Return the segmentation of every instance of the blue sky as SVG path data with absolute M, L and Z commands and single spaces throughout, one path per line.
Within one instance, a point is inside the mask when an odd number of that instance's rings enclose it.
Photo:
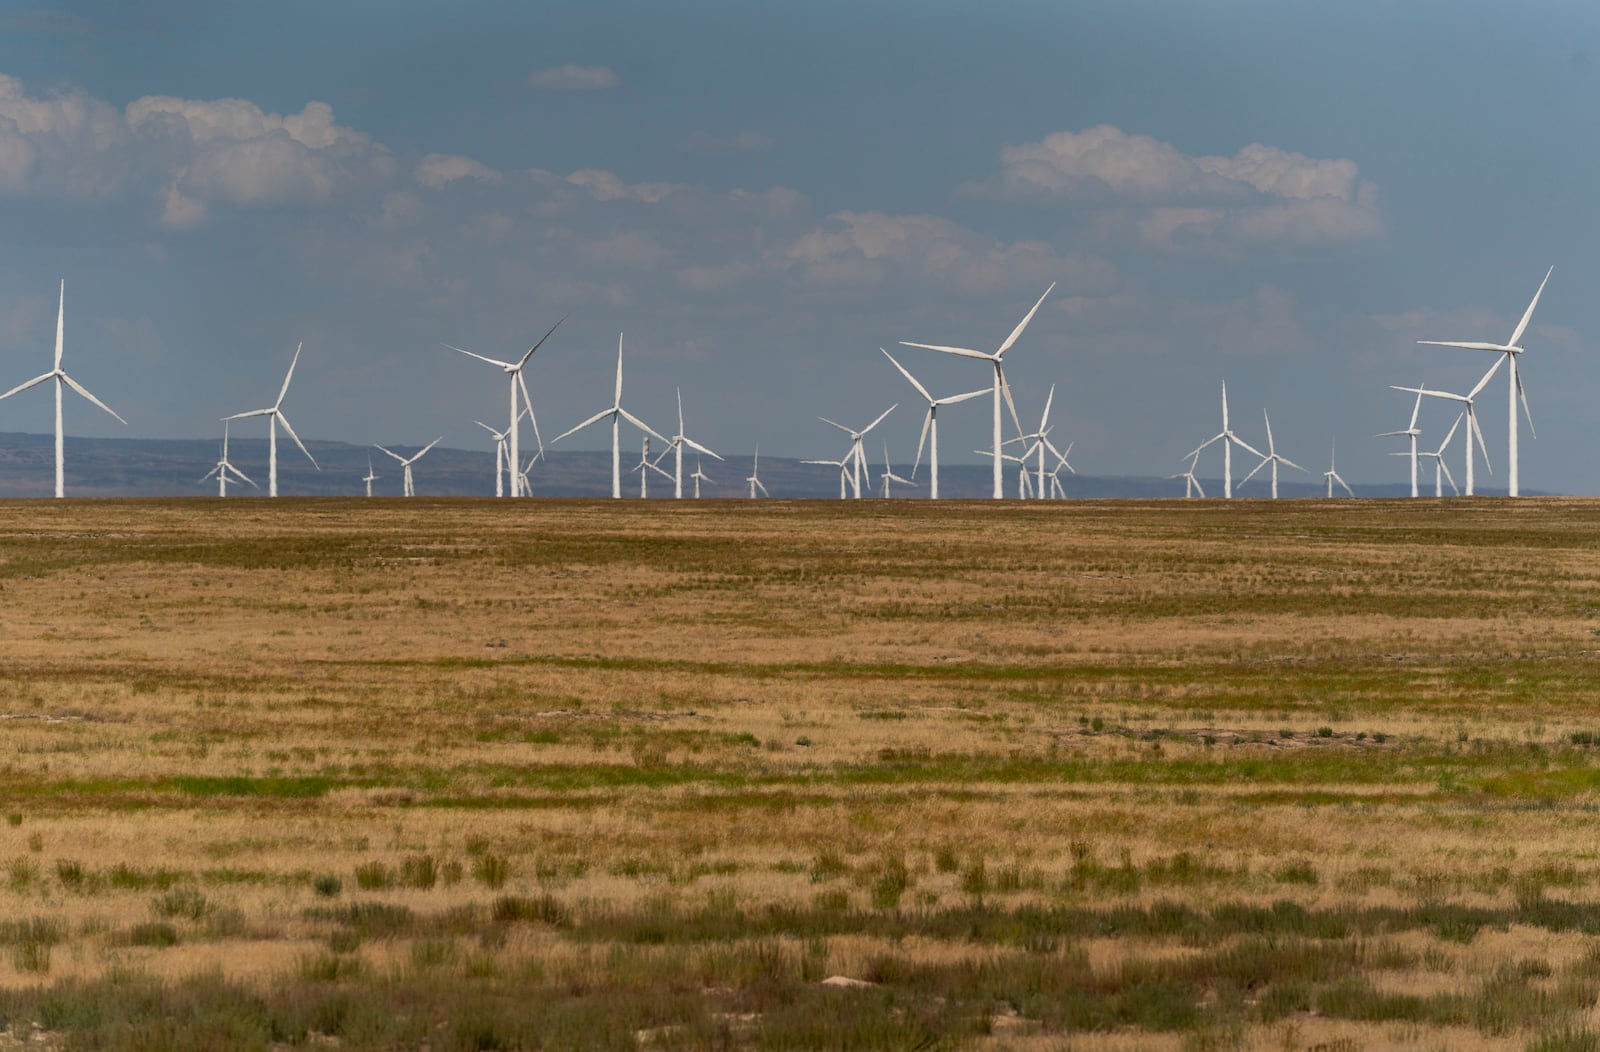
M 483 446 L 473 420 L 504 416 L 500 375 L 440 347 L 442 340 L 499 358 L 517 355 L 560 316 L 571 315 L 529 369 L 542 431 L 552 437 L 607 402 L 618 331 L 627 331 L 626 405 L 666 433 L 681 384 L 692 436 L 724 452 L 836 458 L 844 449 L 818 415 L 862 423 L 901 402 L 881 430 L 896 460 L 910 460 L 921 421 L 914 393 L 877 353 L 885 345 L 939 395 L 983 386 L 983 365 L 894 346 L 901 339 L 993 349 L 1052 280 L 1059 284 L 1007 362 L 1021 413 L 1032 424 L 1054 382 L 1053 436 L 1085 474 L 1169 474 L 1218 425 L 1218 387 L 1227 381 L 1236 429 L 1259 445 L 1266 406 L 1281 451 L 1320 474 L 1337 433 L 1342 474 L 1355 482 L 1400 481 L 1405 466 L 1374 433 L 1405 427 L 1411 405 L 1390 383 L 1466 390 L 1493 358 L 1414 345 L 1417 338 L 1505 340 L 1549 265 L 1557 268 L 1525 342 L 1524 375 L 1539 439 L 1522 438 L 1522 487 L 1600 494 L 1588 429 L 1600 376 L 1592 355 L 1593 205 L 1600 164 L 1590 109 L 1600 83 L 1600 14 L 1591 5 L 1444 3 L 803 4 L 661 3 L 64 3 L 31 7 L 23 0 L 0 16 L 0 388 L 47 369 L 57 281 L 67 279 L 67 368 L 130 421 L 127 430 L 81 402 L 67 407 L 69 434 L 208 437 L 220 416 L 269 402 L 298 340 L 307 348 L 285 408 L 302 436 L 358 442 Z M 987 407 L 980 399 L 942 415 L 946 461 L 987 443 Z M 1495 485 L 1504 484 L 1505 391 L 1499 378 L 1479 398 Z M 0 403 L 0 430 L 47 431 L 50 398 L 32 393 Z M 1455 414 L 1425 404 L 1423 447 L 1441 440 Z M 567 443 L 598 449 L 602 433 Z

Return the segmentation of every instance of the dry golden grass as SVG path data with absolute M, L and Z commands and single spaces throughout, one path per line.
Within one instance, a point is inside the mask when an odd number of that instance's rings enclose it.
M 949 981 L 945 1003 L 982 1017 L 926 1021 L 942 1042 L 1016 1048 L 1514 1048 L 1589 1032 L 1600 984 L 1600 861 L 1592 835 L 1600 729 L 1592 704 L 1600 644 L 1600 506 L 1584 501 L 946 503 L 283 501 L 0 503 L 0 919 L 0 987 L 13 990 L 12 1036 L 33 1025 L 45 992 L 142 976 L 178 986 L 194 975 L 256 991 L 353 987 L 376 999 L 410 982 L 533 983 L 570 999 L 610 993 L 644 1004 L 622 1045 L 781 1044 L 782 1005 L 751 992 L 838 974 L 870 978 L 898 998 Z M 997 975 L 1050 967 L 1104 987 L 1108 1015 L 1066 1018 L 1028 994 L 963 976 L 981 964 Z M 1204 971 L 1219 954 L 1264 955 L 1260 940 L 1349 955 L 1339 976 L 1240 980 Z M 494 916 L 507 896 L 544 912 L 530 920 Z M 404 907 L 408 915 L 356 916 L 362 904 Z M 883 1018 L 934 1010 L 897 1000 Z M 52 1041 L 94 1030 L 63 1021 Z M 1129 989 L 1169 1000 L 1140 1008 Z

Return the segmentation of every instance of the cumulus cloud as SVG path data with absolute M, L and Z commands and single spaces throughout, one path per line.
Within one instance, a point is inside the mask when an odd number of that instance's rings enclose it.
M 1081 132 L 1059 131 L 1036 142 L 1002 148 L 1000 173 L 988 181 L 967 186 L 969 192 L 1016 199 L 1044 200 L 1120 210 L 1147 244 L 1170 248 L 1205 240 L 1303 244 L 1349 242 L 1377 238 L 1384 232 L 1374 183 L 1360 179 L 1356 162 L 1346 159 L 1319 159 L 1261 144 L 1250 144 L 1231 156 L 1189 156 L 1170 144 L 1103 124 Z
M 615 71 L 605 66 L 581 66 L 574 63 L 568 63 L 561 66 L 539 70 L 529 76 L 528 85 L 537 89 L 560 91 L 598 91 L 616 88 L 620 82 Z
M 553 178 L 579 188 L 595 199 L 601 201 L 633 201 L 651 204 L 659 203 L 675 192 L 685 189 L 681 184 L 661 183 L 644 183 L 628 184 L 613 172 L 596 169 L 583 169 L 575 171 L 562 178 L 537 168 L 529 172 L 537 180 L 547 182 Z
M 890 216 L 881 212 L 836 212 L 821 226 L 790 244 L 785 255 L 811 283 L 879 283 L 898 271 L 911 273 L 972 293 L 991 292 L 1018 282 L 1047 282 L 1060 279 L 1069 267 L 1079 281 L 1114 281 L 1115 268 L 1101 259 L 1061 257 L 1050 244 L 1038 241 L 1001 242 L 934 215 Z
M 451 182 L 464 178 L 484 182 L 499 182 L 502 178 L 500 173 L 477 161 L 463 155 L 427 154 L 416 167 L 415 177 L 420 184 L 431 189 L 440 189 Z

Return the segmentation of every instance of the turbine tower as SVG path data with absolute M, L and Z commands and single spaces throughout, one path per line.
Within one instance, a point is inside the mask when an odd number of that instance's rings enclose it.
M 762 496 L 770 496 L 766 488 L 760 481 L 758 476 L 759 456 L 759 445 L 757 445 L 754 454 L 752 470 L 752 475 L 746 478 L 745 482 L 749 484 L 749 495 L 752 500 L 756 498 L 758 488 Z
M 543 452 L 542 441 L 539 435 L 536 419 L 523 375 L 523 369 L 534 354 L 566 318 L 563 317 L 534 345 L 515 363 L 494 359 L 447 344 L 447 348 L 499 367 L 509 376 L 509 424 L 507 433 L 509 437 L 509 460 L 511 479 L 511 497 L 519 496 L 520 477 L 515 469 L 520 463 L 519 432 L 518 423 L 521 413 L 518 408 L 518 397 L 519 391 L 533 427 L 539 452 Z
M 1271 466 L 1271 499 L 1278 499 L 1278 464 L 1282 464 L 1303 472 L 1307 469 L 1276 453 L 1270 423 L 1270 418 L 1264 410 L 1269 449 L 1268 453 L 1263 459 L 1240 483 L 1241 487 L 1252 477 L 1270 462 Z
M 229 461 L 228 454 L 228 426 L 225 422 L 224 437 L 222 442 L 220 459 L 212 470 L 199 481 L 203 483 L 214 476 L 218 479 L 219 490 L 217 496 L 225 498 L 228 479 L 230 473 L 242 481 L 249 484 L 259 490 L 259 486 L 246 476 Z
M 369 453 L 369 469 L 367 474 L 363 479 L 366 491 L 366 497 L 372 498 L 372 482 L 378 479 L 373 470 L 371 459 Z
M 612 406 L 602 410 L 554 439 L 552 444 L 610 416 L 612 428 L 612 499 L 621 499 L 620 420 L 625 419 L 638 429 L 664 442 L 670 441 L 621 406 L 622 383 L 622 335 L 619 333 L 618 355 L 614 399 Z
M 280 423 L 296 444 L 320 472 L 320 467 L 301 441 L 281 409 L 303 346 L 302 342 L 298 345 L 278 397 L 273 406 L 262 409 L 234 414 L 224 418 L 225 421 L 263 416 L 269 417 L 269 497 L 277 497 L 277 465 L 276 442 L 277 427 Z
M 643 436 L 641 459 L 634 469 L 640 472 L 640 499 L 648 498 L 647 480 L 649 472 L 653 471 L 670 481 L 674 477 L 650 460 L 650 448 L 649 435 Z
M 53 369 L 0 395 L 0 401 L 49 380 L 54 380 L 55 412 L 55 498 L 64 498 L 64 467 L 63 386 L 67 386 L 127 426 L 126 421 L 67 374 L 61 365 L 64 348 L 64 278 L 61 282 Z
M 700 462 L 697 457 L 696 470 L 690 477 L 694 480 L 694 490 L 693 497 L 698 500 L 701 496 L 700 489 L 700 485 L 702 481 L 709 482 L 713 481 L 710 477 L 705 475 L 702 470 Z
M 930 461 L 930 500 L 937 500 L 939 496 L 937 425 L 937 412 L 940 406 L 959 403 L 989 393 L 986 388 L 940 399 L 933 398 L 926 388 L 887 351 L 880 347 L 881 351 L 927 401 L 928 405 L 912 473 L 914 479 L 925 443 L 929 443 Z
M 1231 429 L 1229 423 L 1225 382 L 1222 386 L 1222 431 L 1203 443 L 1188 455 L 1196 455 L 1215 442 L 1222 441 L 1224 454 L 1224 498 L 1232 498 L 1231 454 L 1232 446 L 1237 445 L 1259 457 L 1266 457 L 1261 452 L 1239 438 Z
M 885 442 L 884 447 L 884 454 L 885 460 L 884 469 L 881 475 L 882 489 L 881 496 L 885 499 L 891 498 L 890 485 L 891 481 L 910 486 L 917 485 L 914 481 L 900 477 L 892 472 L 887 446 Z
M 414 490 L 412 466 L 443 439 L 441 435 L 409 458 L 403 457 L 380 445 L 374 445 L 379 449 L 400 463 L 404 470 L 404 497 L 414 497 Z
M 1444 459 L 1444 453 L 1466 414 L 1463 410 L 1457 417 L 1443 441 L 1436 451 L 1425 451 L 1419 454 L 1421 457 L 1434 459 L 1436 468 L 1435 473 L 1435 498 L 1442 498 L 1442 480 L 1447 478 L 1454 493 L 1459 497 L 1459 491 Z M 1406 455 L 1402 453 L 1392 453 L 1391 455 Z
M 1536 438 L 1516 359 L 1524 350 L 1520 342 L 1528 326 L 1546 283 L 1553 272 L 1553 265 L 1549 270 L 1509 340 L 1504 344 L 1464 341 L 1417 341 L 1422 344 L 1495 352 L 1502 355 L 1501 361 L 1509 362 L 1508 392 L 1508 496 L 1515 497 L 1519 495 L 1518 469 L 1518 432 L 1517 409 L 1519 398 L 1527 418 L 1530 432 Z
M 1055 285 L 1053 282 L 995 353 L 986 353 L 970 349 L 901 341 L 902 345 L 934 350 L 950 354 L 983 360 L 991 363 L 994 371 L 993 394 L 992 475 L 992 499 L 1003 499 L 1003 465 L 1004 455 L 1002 446 L 1001 405 L 1002 393 L 1018 431 L 1022 430 L 1003 372 L 1003 357 L 1019 338 Z
M 473 421 L 481 428 L 490 434 L 495 439 L 496 471 L 496 497 L 501 499 L 505 494 L 504 478 L 502 472 L 513 477 L 511 489 L 515 497 L 517 489 L 516 473 L 513 467 L 514 463 L 508 451 L 508 440 L 509 430 L 505 432 L 497 431 L 482 421 Z

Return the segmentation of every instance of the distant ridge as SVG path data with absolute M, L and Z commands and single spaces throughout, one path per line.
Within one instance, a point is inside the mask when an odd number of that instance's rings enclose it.
M 66 437 L 66 489 L 68 497 L 215 497 L 215 482 L 198 482 L 216 463 L 221 440 L 82 438 Z M 338 442 L 306 441 L 323 470 L 317 471 L 294 448 L 279 448 L 279 488 L 284 496 L 362 496 L 371 447 Z M 492 496 L 494 492 L 494 450 L 464 450 L 440 446 L 415 468 L 418 497 Z M 0 498 L 44 498 L 53 495 L 53 435 L 0 432 Z M 608 497 L 610 492 L 610 451 L 553 451 L 529 473 L 535 497 Z M 797 459 L 762 456 L 761 476 L 774 498 L 838 498 L 838 474 L 833 467 L 801 464 Z M 1153 477 L 1062 476 L 1069 498 L 1182 498 L 1184 481 Z M 988 499 L 992 480 L 988 464 L 940 464 L 941 499 Z M 705 460 L 702 467 L 716 482 L 702 484 L 702 495 L 709 498 L 744 498 L 750 454 L 737 454 L 722 462 Z M 234 436 L 230 439 L 230 459 L 263 489 L 230 483 L 230 496 L 265 493 L 267 441 Z M 399 497 L 402 480 L 398 466 L 377 453 L 374 497 Z M 1370 485 L 1351 483 L 1358 497 L 1406 497 L 1410 489 L 1406 483 Z M 1324 483 L 1280 481 L 1280 493 L 1287 498 L 1324 496 Z M 926 497 L 926 468 L 922 468 L 916 488 L 897 487 L 897 499 Z M 672 499 L 672 484 L 654 475 L 649 484 L 650 497 Z M 1242 498 L 1265 498 L 1268 486 L 1255 480 L 1238 495 Z M 623 496 L 637 496 L 639 481 L 636 473 L 624 476 Z M 1221 494 L 1221 479 L 1201 479 L 1208 493 Z M 685 458 L 686 492 L 693 491 L 687 479 L 694 460 Z M 910 464 L 896 464 L 896 473 L 910 477 Z M 1012 493 L 1016 475 L 1007 474 L 1007 493 Z M 1481 491 L 1486 495 L 1505 495 L 1501 489 Z

